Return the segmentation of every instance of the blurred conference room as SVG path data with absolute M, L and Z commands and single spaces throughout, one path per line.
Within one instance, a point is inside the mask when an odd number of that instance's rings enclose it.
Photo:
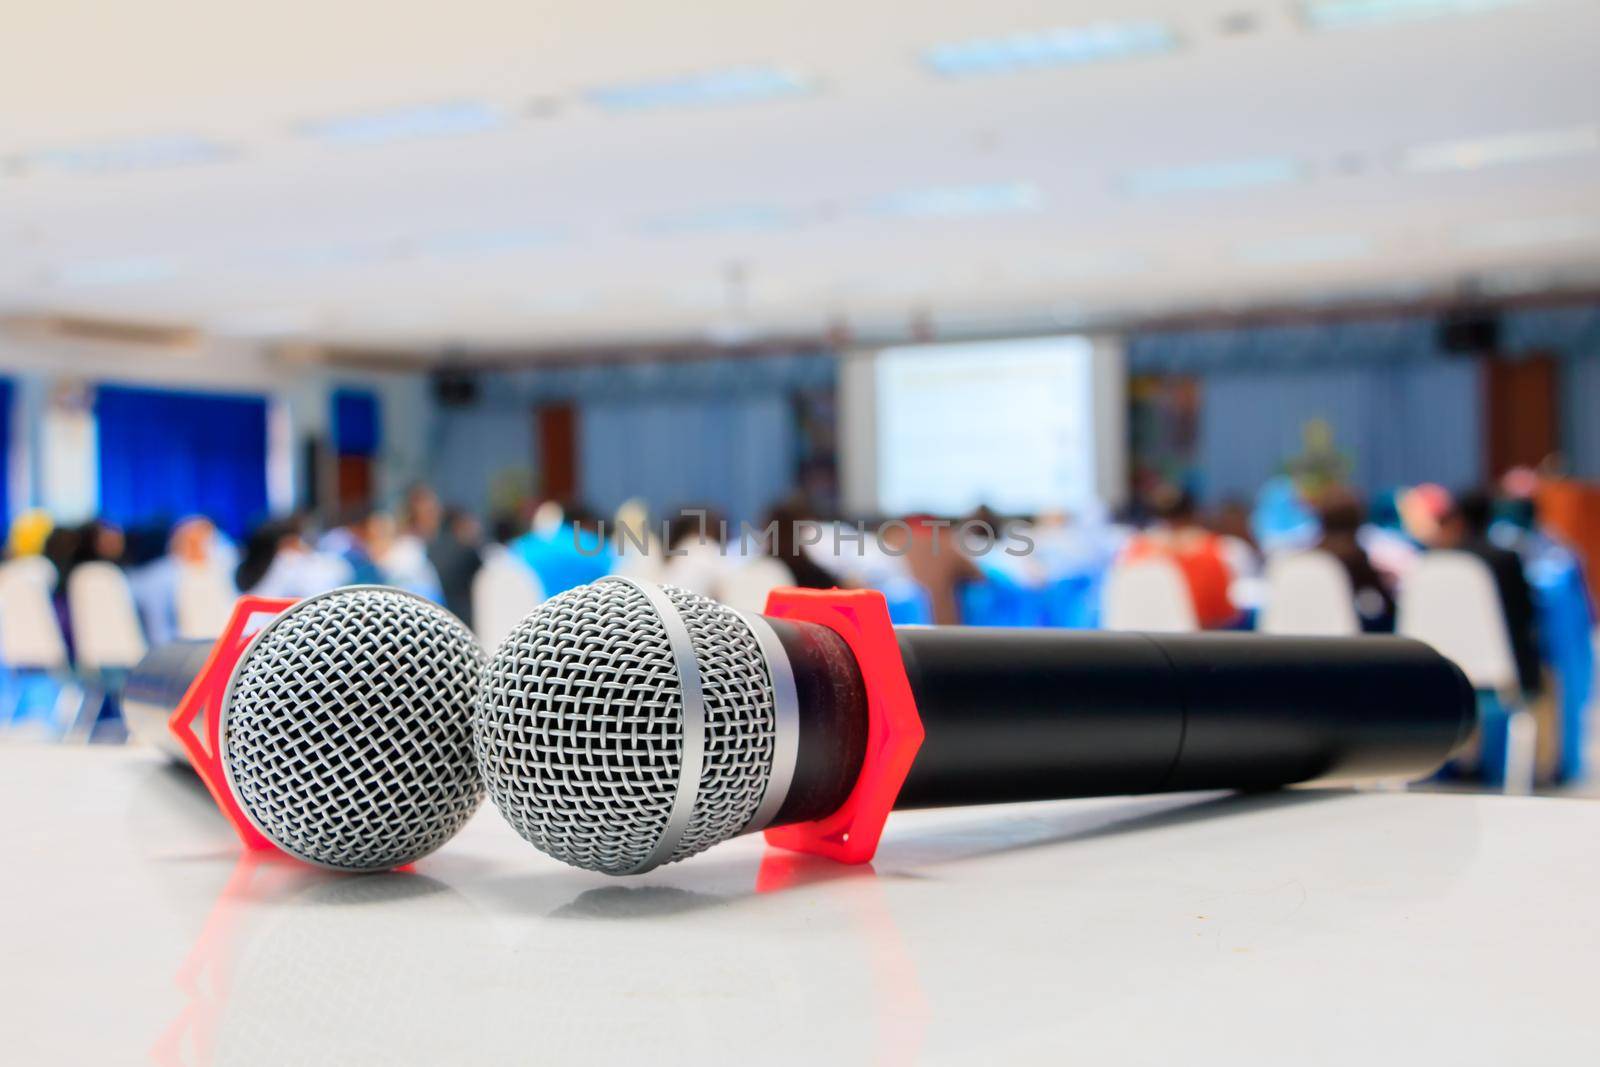
M 1600 572 L 1600 7 L 1587 0 L 996 0 L 983 4 L 527 4 L 466 0 L 430 11 L 388 4 L 195 5 L 148 0 L 135 4 L 11 3 L 0 37 L 0 497 L 7 533 L 0 583 L 0 746 L 39 754 L 133 746 L 120 704 L 127 673 L 154 647 L 221 635 L 240 595 L 300 599 L 352 584 L 394 585 L 444 605 L 491 650 L 544 600 L 611 573 L 651 579 L 757 612 L 775 587 L 877 589 L 897 625 L 1418 637 L 1456 662 L 1479 693 L 1475 736 L 1417 790 L 1598 796 L 1594 605 Z

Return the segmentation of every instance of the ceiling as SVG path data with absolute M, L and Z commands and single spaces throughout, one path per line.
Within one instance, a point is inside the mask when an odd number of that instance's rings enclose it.
M 1600 277 L 1600 4 L 1592 0 L 1342 0 L 1345 14 L 1415 9 L 1420 17 L 1321 29 L 1291 0 L 1004 0 L 959 4 L 700 0 L 693 4 L 459 0 L 449 5 L 283 0 L 270 5 L 148 0 L 136 5 L 37 0 L 9 4 L 0 61 L 0 315 L 77 314 L 185 325 L 219 338 L 301 339 L 468 353 L 610 343 L 803 335 L 846 326 L 858 335 L 891 334 L 913 321 L 949 332 L 1259 305 L 1593 285 Z M 937 45 L 1100 25 L 1054 40 L 1083 63 L 940 75 L 926 51 Z M 1015 38 L 954 56 L 1041 61 L 1037 41 Z

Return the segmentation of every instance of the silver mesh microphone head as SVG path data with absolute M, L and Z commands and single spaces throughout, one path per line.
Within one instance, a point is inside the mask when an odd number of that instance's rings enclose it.
M 564 592 L 548 601 L 517 626 L 489 659 L 478 698 L 474 726 L 480 772 L 495 804 L 519 834 L 544 852 L 571 865 L 611 874 L 633 874 L 690 856 L 728 838 L 767 824 L 780 808 L 792 774 L 798 741 L 794 682 L 781 646 L 765 621 L 680 589 L 615 577 Z
M 456 617 L 418 596 L 384 587 L 348 587 L 301 601 L 274 618 L 251 641 L 231 675 L 219 717 L 223 772 L 243 812 L 262 834 L 286 852 L 320 866 L 349 871 L 380 870 L 407 864 L 437 849 L 464 825 L 483 799 L 473 755 L 470 716 L 483 657 L 474 636 Z

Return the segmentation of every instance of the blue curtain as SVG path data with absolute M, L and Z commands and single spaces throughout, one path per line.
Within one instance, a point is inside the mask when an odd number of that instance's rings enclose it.
M 1480 370 L 1475 360 L 1415 360 L 1398 363 L 1254 370 L 1203 375 L 1199 466 L 1204 474 L 1203 494 L 1210 499 L 1231 496 L 1252 497 L 1258 488 L 1304 450 L 1303 428 L 1312 419 L 1324 419 L 1332 428 L 1336 447 L 1351 462 L 1350 479 L 1358 489 L 1373 491 L 1426 480 L 1457 488 L 1481 482 Z
M 381 442 L 380 407 L 377 396 L 369 390 L 341 388 L 333 391 L 331 398 L 334 450 L 338 456 L 376 456 Z
M 101 385 L 96 392 L 101 515 L 124 526 L 170 521 L 195 512 L 206 515 L 236 538 L 267 514 L 267 401 L 259 396 L 175 392 Z
M 434 418 L 432 443 L 428 455 L 430 481 L 448 505 L 467 507 L 485 517 L 493 512 L 495 490 L 520 487 L 525 491 L 534 484 L 537 467 L 537 444 L 534 437 L 534 414 L 530 406 L 520 405 L 507 409 L 486 407 L 442 408 Z
M 580 408 L 580 482 L 585 500 L 606 515 L 631 496 L 643 497 L 657 517 L 685 505 L 707 505 L 723 512 L 732 523 L 758 520 L 766 508 L 794 488 L 796 429 L 789 393 L 770 393 L 765 395 L 604 399 L 583 403 Z

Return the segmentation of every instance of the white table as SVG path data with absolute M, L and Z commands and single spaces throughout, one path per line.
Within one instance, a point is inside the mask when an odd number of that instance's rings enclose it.
M 1590 801 L 1389 793 L 1306 792 L 1251 798 L 1194 795 L 895 814 L 872 869 L 790 858 L 747 838 L 638 879 L 619 880 L 563 867 L 520 842 L 487 805 L 461 836 L 407 874 L 338 877 L 287 862 L 248 862 L 196 783 L 146 751 L 0 747 L 0 844 L 7 898 L 0 913 L 0 1036 L 9 1063 L 539 1062 L 838 1063 L 1583 1063 L 1600 1047 L 1600 804 Z

